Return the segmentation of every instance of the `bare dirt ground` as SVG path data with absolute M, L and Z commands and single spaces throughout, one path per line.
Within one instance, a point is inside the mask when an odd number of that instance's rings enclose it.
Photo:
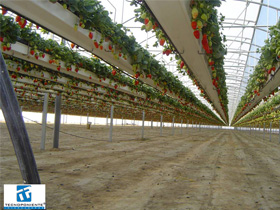
M 90 139 L 84 139 L 64 134 L 60 134 L 60 149 L 52 149 L 52 139 L 53 131 L 48 128 L 47 133 L 46 151 L 39 151 L 40 144 L 41 126 L 34 124 L 26 124 L 42 182 L 47 186 L 47 209 L 62 210 L 66 209 L 93 210 L 246 210 L 280 210 L 280 145 L 278 141 L 278 136 L 274 135 L 270 143 L 268 139 L 268 133 L 263 141 L 261 133 L 254 133 L 250 136 L 248 132 L 203 129 L 183 128 L 182 135 L 180 128 L 176 128 L 175 136 L 171 136 L 172 128 L 164 128 L 164 137 L 159 137 L 159 128 L 145 128 L 146 140 L 139 140 L 141 127 L 114 127 L 114 138 L 112 143 L 107 142 L 108 136 L 108 126 L 96 126 L 88 130 L 85 126 L 75 125 L 62 125 L 61 130 L 80 136 L 88 137 Z M 3 203 L 3 184 L 21 184 L 22 180 L 12 145 L 5 124 L 1 124 L 1 148 L 0 164 L 1 170 L 0 207 Z

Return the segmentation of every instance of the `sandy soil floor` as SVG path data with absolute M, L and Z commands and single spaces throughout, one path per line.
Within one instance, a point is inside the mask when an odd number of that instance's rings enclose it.
M 141 128 L 128 126 L 124 127 L 114 127 L 114 139 L 112 143 L 107 142 L 108 136 L 108 126 L 96 126 L 88 130 L 85 126 L 75 125 L 61 125 L 62 131 L 89 138 L 83 139 L 61 133 L 60 149 L 52 149 L 52 140 L 53 130 L 47 129 L 46 151 L 39 151 L 40 143 L 41 127 L 36 124 L 26 124 L 42 182 L 46 184 L 47 192 L 47 209 L 63 210 L 68 209 L 91 210 L 250 210 L 280 210 L 280 145 L 278 141 L 278 136 L 274 135 L 270 143 L 268 133 L 263 141 L 261 133 L 253 133 L 224 130 L 197 129 L 183 128 L 182 133 L 180 128 L 176 128 L 175 135 L 171 136 L 172 128 L 164 128 L 164 137 L 159 136 L 159 128 L 145 128 L 146 140 L 140 140 Z M 21 177 L 14 151 L 5 124 L 1 124 L 1 148 L 0 164 L 1 170 L 0 207 L 3 203 L 3 184 L 17 184 L 22 183 Z

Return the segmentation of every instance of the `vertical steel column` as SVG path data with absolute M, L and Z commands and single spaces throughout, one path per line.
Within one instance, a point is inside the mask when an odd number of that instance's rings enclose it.
M 163 119 L 163 115 L 161 115 L 160 124 L 160 136 L 162 136 L 162 131 L 163 129 L 162 126 L 163 128 L 162 123 Z
M 108 114 L 106 117 L 106 126 L 108 126 Z
M 0 106 L 2 110 L 15 152 L 18 162 L 22 177 L 25 183 L 32 184 L 40 184 L 40 179 L 32 149 L 30 143 L 28 135 L 17 98 L 14 89 L 12 85 L 6 65 L 1 52 L 0 53 Z
M 58 148 L 59 146 L 59 134 L 60 130 L 61 114 L 61 94 L 60 94 L 56 96 L 55 107 L 55 120 L 54 131 L 53 148 Z
M 112 142 L 113 126 L 113 117 L 114 111 L 114 107 L 112 104 L 111 109 L 111 113 L 110 117 L 111 117 L 110 123 L 109 138 L 109 142 Z
M 153 120 L 151 120 L 151 129 L 153 129 Z
M 272 122 L 270 122 L 270 131 L 269 140 L 271 143 L 272 133 Z
M 122 126 L 124 126 L 123 120 L 123 116 L 122 119 Z
M 279 122 L 279 144 L 280 142 L 280 120 Z
M 182 133 L 182 129 L 183 119 L 181 119 L 181 135 Z
M 199 131 L 201 131 L 201 123 L 199 121 Z
M 45 145 L 46 131 L 47 118 L 48 104 L 49 93 L 45 93 L 44 98 L 43 110 L 42 117 L 42 127 L 41 142 L 40 149 L 43 150 L 45 149 Z
M 144 139 L 144 129 L 145 115 L 145 111 L 143 111 L 142 122 L 142 126 L 141 139 Z
M 173 117 L 172 124 L 172 135 L 176 134 L 175 133 L 175 129 L 174 125 L 175 117 Z
M 82 117 L 81 115 L 80 118 L 80 124 L 81 126 Z
M 89 122 L 89 113 L 87 113 L 87 125 Z
M 263 125 L 263 141 L 265 138 L 265 122 Z

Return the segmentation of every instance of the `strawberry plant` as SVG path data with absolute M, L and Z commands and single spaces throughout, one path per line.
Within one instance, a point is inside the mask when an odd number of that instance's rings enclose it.
M 233 121 L 234 122 L 237 120 L 242 111 L 244 111 L 250 102 L 254 100 L 255 97 L 259 95 L 259 94 L 266 84 L 269 78 L 269 75 L 273 73 L 274 75 L 277 70 L 279 71 L 279 67 L 280 63 L 279 61 L 280 51 L 280 36 L 279 32 L 280 28 L 280 20 L 275 26 L 270 27 L 270 34 L 269 32 L 270 37 L 266 40 L 265 39 L 265 44 L 262 48 L 257 51 L 261 53 L 260 58 L 256 66 L 254 71 L 251 75 L 247 85 L 246 90 L 239 103 L 234 116 Z M 278 66 L 278 69 L 275 67 Z

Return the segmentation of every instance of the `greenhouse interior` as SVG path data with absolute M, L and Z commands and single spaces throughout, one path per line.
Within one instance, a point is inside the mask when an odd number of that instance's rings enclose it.
M 1 170 L 0 209 L 39 209 L 126 210 L 280 210 L 280 0 L 29 0 L 1 0 L 0 7 L 1 74 L 0 79 L 0 164 Z

